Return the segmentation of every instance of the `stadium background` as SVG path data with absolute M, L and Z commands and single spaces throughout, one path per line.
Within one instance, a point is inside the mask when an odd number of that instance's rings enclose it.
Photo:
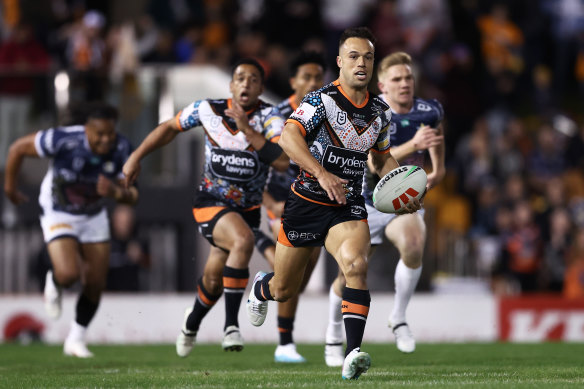
M 498 309 L 516 296 L 538 293 L 554 298 L 536 304 L 533 324 L 547 314 L 537 307 L 566 310 L 547 328 L 549 333 L 561 339 L 570 320 L 582 316 L 580 300 L 584 294 L 584 144 L 584 120 L 581 112 L 584 82 L 584 2 L 576 0 L 539 1 L 353 0 L 262 0 L 145 0 L 128 2 L 54 0 L 48 1 L 6 0 L 0 1 L 2 45 L 0 51 L 0 175 L 4 165 L 7 145 L 18 136 L 68 121 L 69 108 L 86 100 L 103 99 L 119 107 L 121 114 L 119 129 L 137 145 L 152 128 L 198 98 L 227 97 L 230 65 L 240 57 L 253 56 L 268 70 L 266 100 L 276 102 L 289 96 L 287 63 L 300 48 L 322 50 L 330 64 L 326 81 L 334 80 L 338 34 L 348 26 L 368 25 L 378 37 L 377 59 L 399 48 L 411 53 L 417 63 L 417 95 L 440 100 L 445 108 L 447 178 L 426 197 L 428 236 L 419 297 L 413 297 L 412 313 L 426 305 L 415 302 L 438 297 L 447 302 L 460 297 L 485 302 L 487 309 L 477 302 L 475 309 L 489 312 L 486 340 L 504 337 Z M 141 199 L 136 209 L 137 224 L 135 238 L 145 252 L 138 262 L 122 261 L 112 264 L 112 273 L 134 278 L 137 282 L 113 283 L 107 298 L 151 298 L 152 304 L 169 295 L 188 305 L 209 246 L 195 231 L 189 206 L 194 186 L 198 183 L 202 157 L 202 137 L 195 131 L 146 159 L 140 181 Z M 47 266 L 38 219 L 39 209 L 35 201 L 47 161 L 26 161 L 20 182 L 33 201 L 17 209 L 1 198 L 0 249 L 0 291 L 3 301 L 21 302 L 15 306 L 1 303 L 2 318 L 9 319 L 19 308 L 30 311 L 43 321 L 40 294 Z M 372 259 L 369 273 L 371 290 L 390 303 L 397 252 L 386 242 Z M 310 298 L 322 298 L 336 271 L 333 260 L 324 256 L 309 288 Z M 255 253 L 250 272 L 266 267 L 265 261 Z M 464 303 L 451 316 L 460 317 Z M 104 300 L 101 310 L 106 310 L 110 301 Z M 16 51 L 27 59 L 15 60 Z M 584 340 L 583 333 L 569 339 Z

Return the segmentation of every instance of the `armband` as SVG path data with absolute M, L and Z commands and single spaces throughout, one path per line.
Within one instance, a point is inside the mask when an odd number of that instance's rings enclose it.
M 277 144 L 273 142 L 266 141 L 265 145 L 260 149 L 256 151 L 260 160 L 261 161 L 269 165 L 280 156 L 283 151 L 281 147 Z

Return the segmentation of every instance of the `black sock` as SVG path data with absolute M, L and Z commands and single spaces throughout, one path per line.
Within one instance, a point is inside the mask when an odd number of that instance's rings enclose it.
M 223 274 L 223 279 L 225 298 L 225 302 L 226 316 L 224 329 L 232 325 L 239 326 L 238 321 L 238 317 L 239 309 L 243 295 L 249 279 L 249 268 L 241 269 L 236 269 L 231 267 L 225 266 Z
M 215 304 L 220 297 L 221 293 L 217 295 L 213 295 L 208 292 L 205 288 L 202 281 L 202 276 L 197 283 L 197 297 L 196 297 L 193 309 L 186 322 L 186 329 L 191 332 L 196 332 L 199 328 L 202 320 Z
M 278 327 L 280 342 L 279 344 L 282 345 L 293 343 L 293 338 L 292 334 L 293 330 L 294 317 L 290 318 L 287 318 L 279 316 L 277 318 L 278 323 Z
M 258 282 L 255 285 L 254 293 L 257 299 L 261 301 L 266 301 L 270 300 L 275 301 L 271 294 L 269 288 L 269 281 L 273 278 L 274 274 L 273 272 L 267 274 Z
M 370 304 L 370 297 L 369 290 L 361 290 L 345 287 L 343 292 L 342 311 L 346 334 L 347 346 L 345 356 L 349 354 L 353 349 L 361 346 L 368 313 Z
M 99 302 L 95 303 L 89 300 L 85 295 L 86 294 L 81 293 L 78 299 L 76 307 L 76 322 L 80 325 L 86 327 L 88 326 L 95 314 L 99 306 Z

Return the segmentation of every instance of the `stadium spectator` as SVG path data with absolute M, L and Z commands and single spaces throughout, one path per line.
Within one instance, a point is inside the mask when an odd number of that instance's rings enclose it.
M 264 83 L 264 70 L 258 62 L 252 59 L 243 59 L 234 65 L 230 87 L 232 98 L 219 100 L 200 100 L 188 105 L 173 118 L 162 123 L 152 131 L 132 154 L 123 168 L 128 185 L 136 179 L 140 171 L 140 161 L 148 154 L 172 141 L 180 133 L 202 125 L 206 136 L 205 169 L 202 180 L 193 200 L 193 215 L 201 233 L 212 246 L 203 274 L 197 281 L 197 295 L 193 306 L 186 309 L 184 321 L 176 342 L 177 355 L 187 357 L 192 350 L 201 322 L 225 290 L 226 317 L 224 328 L 223 350 L 242 351 L 244 343 L 239 328 L 238 313 L 242 297 L 249 278 L 249 265 L 254 245 L 254 230 L 259 229 L 262 195 L 270 166 L 283 171 L 288 168 L 288 158 L 274 141 L 279 138 L 283 123 L 277 109 L 259 99 Z M 222 253 L 228 252 L 227 258 Z
M 86 123 L 80 125 L 52 128 L 19 138 L 11 145 L 7 159 L 4 192 L 13 204 L 22 204 L 29 199 L 17 188 L 17 177 L 24 157 L 51 158 L 52 162 L 42 183 L 39 203 L 43 210 L 41 225 L 53 267 L 52 271 L 47 272 L 44 292 L 45 308 L 51 318 L 55 319 L 61 316 L 62 290 L 73 285 L 76 281 L 81 281 L 82 289 L 77 302 L 75 318 L 64 344 L 64 354 L 81 358 L 88 358 L 94 355 L 87 349 L 85 337 L 87 329 L 97 310 L 106 281 L 110 252 L 110 235 L 107 212 L 104 206 L 105 198 L 111 198 L 118 202 L 133 204 L 137 201 L 139 191 L 133 186 L 125 188 L 117 183 L 121 178 L 121 168 L 131 150 L 130 142 L 114 130 L 118 112 L 113 107 L 102 104 L 94 104 L 87 107 Z

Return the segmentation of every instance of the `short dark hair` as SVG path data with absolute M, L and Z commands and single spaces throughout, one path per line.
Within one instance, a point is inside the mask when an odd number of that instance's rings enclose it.
M 245 64 L 251 65 L 257 68 L 260 74 L 261 80 L 263 84 L 265 77 L 265 71 L 262 65 L 256 60 L 252 58 L 243 58 L 239 60 L 233 65 L 231 74 L 233 76 L 238 66 Z
M 302 51 L 296 56 L 290 64 L 290 68 L 289 68 L 291 76 L 294 77 L 297 73 L 299 67 L 305 64 L 314 63 L 320 65 L 325 72 L 327 67 L 324 57 L 321 53 L 314 51 Z
M 376 38 L 375 37 L 369 28 L 365 27 L 354 27 L 352 28 L 348 28 L 343 31 L 339 40 L 339 49 L 346 40 L 353 37 L 367 39 L 375 46 L 376 42 Z
M 119 116 L 118 110 L 113 106 L 109 104 L 102 102 L 93 102 L 88 104 L 87 109 L 87 122 L 91 119 L 103 119 L 117 121 Z

